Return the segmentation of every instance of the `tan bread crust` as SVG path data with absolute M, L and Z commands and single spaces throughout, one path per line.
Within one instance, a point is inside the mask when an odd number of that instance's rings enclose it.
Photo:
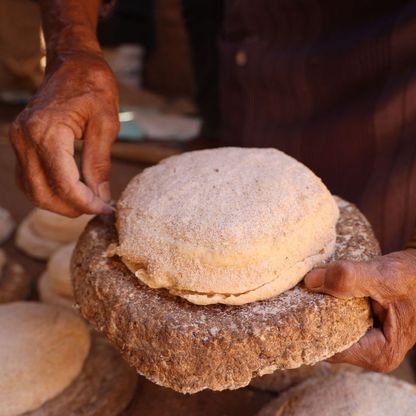
M 334 252 L 336 235 L 335 228 L 339 213 L 333 197 L 319 178 L 303 164 L 276 149 L 240 148 L 226 147 L 184 153 L 167 159 L 145 170 L 131 180 L 118 201 L 116 213 L 119 244 L 114 250 L 142 282 L 153 288 L 163 288 L 196 304 L 203 305 L 220 303 L 232 305 L 244 304 L 276 296 L 295 286 L 310 269 L 328 259 Z
M 1 365 L 0 380 L 0 414 L 4 416 L 14 416 L 37 409 L 49 400 L 58 395 L 68 387 L 79 375 L 90 350 L 90 334 L 87 327 L 82 319 L 64 309 L 35 302 L 14 302 L 0 305 L 0 361 Z
M 55 416 L 59 415 L 72 416 L 117 416 L 128 406 L 136 389 L 137 375 L 121 357 L 119 353 L 113 349 L 105 339 L 96 334 L 92 338 L 91 350 L 85 362 L 81 374 L 61 394 L 45 403 L 42 407 L 34 411 L 26 413 L 21 416 Z
M 60 306 L 73 310 L 74 302 L 72 298 L 60 295 L 54 289 L 50 283 L 49 277 L 46 271 L 39 277 L 37 284 L 39 298 L 43 302 Z
M 340 300 L 330 296 L 308 292 L 301 284 L 277 297 L 270 299 L 240 306 L 217 305 L 199 306 L 168 294 L 165 290 L 150 289 L 142 283 L 116 258 L 108 258 L 106 251 L 109 244 L 118 242 L 112 217 L 97 217 L 88 226 L 80 238 L 72 260 L 72 273 L 75 299 L 79 306 L 82 315 L 117 346 L 125 358 L 138 372 L 154 382 L 181 392 L 193 393 L 205 389 L 219 390 L 240 388 L 248 384 L 253 377 L 282 369 L 296 368 L 303 364 L 313 364 L 347 348 L 359 339 L 371 325 L 370 309 L 367 299 Z M 338 200 L 341 215 L 337 225 L 337 241 L 335 259 L 365 260 L 379 254 L 379 247 L 369 224 L 362 214 L 351 204 Z
M 414 416 L 416 407 L 416 387 L 410 384 L 390 376 L 370 372 L 360 374 L 347 371 L 323 378 L 312 378 L 285 392 L 280 396 L 266 405 L 256 416 L 380 416 Z

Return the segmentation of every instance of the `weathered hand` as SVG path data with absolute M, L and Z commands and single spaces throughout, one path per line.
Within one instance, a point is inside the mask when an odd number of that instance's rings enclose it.
M 305 284 L 310 290 L 326 293 L 340 298 L 369 297 L 371 302 L 375 321 L 375 327 L 370 329 L 364 337 L 346 351 L 339 353 L 330 359 L 331 362 L 344 362 L 377 371 L 388 372 L 396 368 L 402 361 L 409 350 L 416 343 L 416 250 L 411 249 L 378 257 L 370 261 L 354 263 L 342 261 L 333 263 L 321 268 L 314 269 L 305 278 Z
M 83 213 L 108 213 L 112 211 L 107 202 L 111 199 L 108 178 L 110 167 L 110 148 L 119 130 L 117 86 L 111 70 L 98 52 L 61 52 L 48 67 L 47 75 L 39 90 L 13 124 L 10 131 L 10 138 L 17 156 L 16 177 L 18 184 L 37 206 L 69 216 L 77 216 Z M 82 180 L 74 158 L 74 140 L 84 139 L 82 158 Z

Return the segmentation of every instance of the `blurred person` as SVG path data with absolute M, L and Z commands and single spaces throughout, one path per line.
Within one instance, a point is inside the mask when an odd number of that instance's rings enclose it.
M 0 0 L 0 97 L 6 97 L 6 93 L 11 98 L 27 94 L 32 94 L 40 84 L 43 78 L 43 72 L 41 64 L 41 59 L 43 55 L 41 44 L 41 20 L 38 6 L 31 0 Z
M 386 254 L 367 262 L 337 262 L 311 271 L 304 280 L 309 289 L 341 297 L 370 297 L 377 324 L 356 344 L 332 359 L 380 371 L 389 371 L 397 367 L 416 340 L 416 239 L 414 235 L 416 223 L 416 61 L 416 1 L 381 0 L 351 1 L 308 0 L 301 2 L 282 0 L 203 0 L 197 1 L 183 0 L 184 15 L 190 38 L 199 102 L 205 121 L 221 127 L 220 145 L 277 147 L 309 166 L 328 186 L 331 191 L 356 203 L 370 220 Z M 12 126 L 10 135 L 17 157 L 17 183 L 37 205 L 67 215 L 110 213 L 110 189 L 108 181 L 111 145 L 119 130 L 117 90 L 113 74 L 103 58 L 95 33 L 100 9 L 110 7 L 112 2 L 65 0 L 39 0 L 47 48 L 46 76 L 40 88 Z M 81 174 L 73 158 L 74 140 L 84 139 Z M 214 126 L 210 132 L 220 131 Z

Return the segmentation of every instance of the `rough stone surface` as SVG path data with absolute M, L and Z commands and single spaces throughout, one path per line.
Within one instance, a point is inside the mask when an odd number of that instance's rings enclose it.
M 137 376 L 134 372 L 108 342 L 99 335 L 95 335 L 92 340 L 92 347 L 80 374 L 61 394 L 45 403 L 42 407 L 31 412 L 26 413 L 21 416 L 55 416 L 59 415 L 72 416 L 117 416 L 129 405 L 135 391 L 137 382 Z
M 273 372 L 277 369 L 296 368 L 303 364 L 313 364 L 347 348 L 359 339 L 372 324 L 369 302 L 365 299 L 342 300 L 326 295 L 308 292 L 301 284 L 277 297 L 240 306 L 217 305 L 199 306 L 173 296 L 164 290 L 150 289 L 142 283 L 116 258 L 109 258 L 106 253 L 109 244 L 118 242 L 113 217 L 98 217 L 91 221 L 80 238 L 72 260 L 72 274 L 75 298 L 82 315 L 100 331 L 105 334 L 122 353 L 124 357 L 138 372 L 157 384 L 185 393 L 194 393 L 204 389 L 218 390 L 239 388 L 248 384 L 253 377 Z M 338 200 L 341 215 L 337 227 L 337 244 L 335 258 L 355 261 L 368 259 L 379 254 L 379 247 L 369 224 L 360 212 L 351 204 Z

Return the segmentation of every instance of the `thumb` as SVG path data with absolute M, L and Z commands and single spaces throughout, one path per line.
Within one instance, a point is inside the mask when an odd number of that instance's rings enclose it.
M 355 262 L 339 261 L 330 264 L 324 267 L 317 268 L 308 273 L 305 278 L 305 285 L 310 290 L 329 294 L 336 297 L 342 298 L 365 297 L 379 298 L 380 291 L 383 287 L 379 284 L 380 278 L 380 272 L 374 261 L 364 262 Z
M 113 118 L 109 117 L 107 118 L 93 119 L 89 121 L 85 131 L 82 155 L 82 168 L 83 178 L 85 182 L 95 195 L 107 202 L 111 199 L 111 194 L 108 180 L 111 166 L 111 146 L 117 136 L 119 128 L 119 122 Z

